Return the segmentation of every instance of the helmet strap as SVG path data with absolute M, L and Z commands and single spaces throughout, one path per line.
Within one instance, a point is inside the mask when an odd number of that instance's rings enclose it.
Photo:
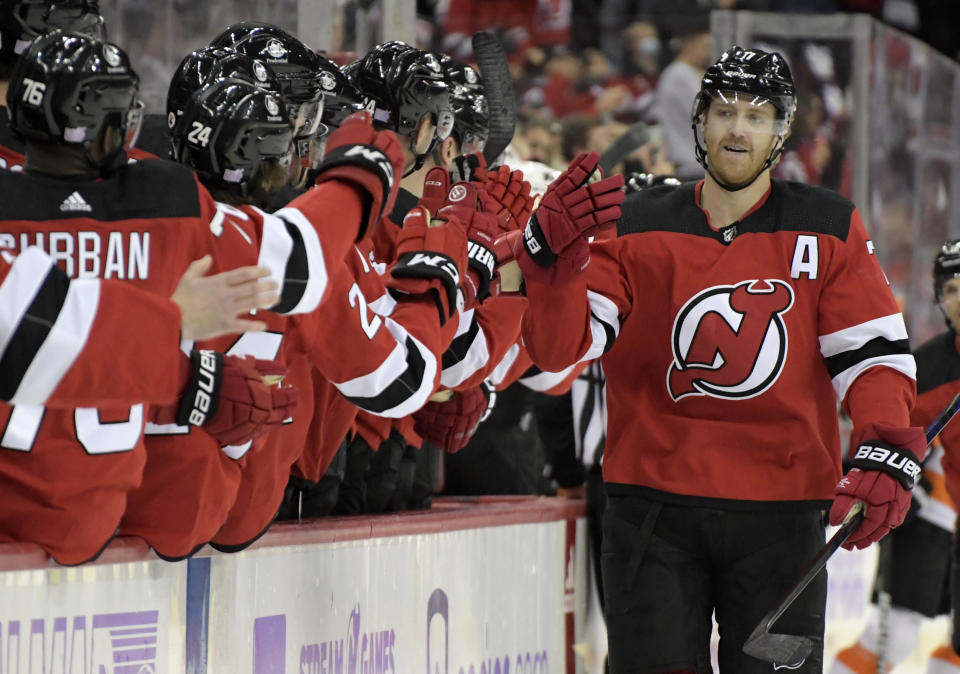
M 703 160 L 700 162 L 706 171 L 717 184 L 723 189 L 729 192 L 738 192 L 752 185 L 764 171 L 771 167 L 776 160 L 781 155 L 784 140 L 782 134 L 778 138 L 778 143 L 770 152 L 767 159 L 761 168 L 748 180 L 742 183 L 734 185 L 725 182 L 721 180 L 710 170 L 708 161 L 706 161 L 706 152 L 702 151 Z M 698 153 L 698 160 L 700 155 L 702 153 Z

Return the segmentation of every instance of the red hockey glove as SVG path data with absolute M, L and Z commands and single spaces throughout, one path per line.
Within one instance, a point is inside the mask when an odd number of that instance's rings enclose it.
M 910 507 L 912 489 L 921 472 L 918 456 L 922 458 L 927 448 L 923 430 L 918 427 L 900 428 L 874 423 L 864 436 L 878 439 L 861 441 L 850 462 L 852 467 L 834 488 L 835 499 L 830 512 L 830 525 L 838 525 L 856 501 L 862 501 L 866 504 L 865 519 L 842 546 L 848 550 L 865 548 L 882 538 L 891 530 L 902 523 Z
M 612 176 L 591 184 L 586 183 L 598 165 L 599 155 L 595 152 L 580 154 L 570 165 L 548 188 L 541 202 L 524 230 L 523 249 L 517 259 L 525 278 L 555 285 L 568 282 L 585 269 L 589 262 L 589 248 L 585 238 L 616 222 L 621 213 L 620 205 L 624 199 L 622 175 Z
M 223 445 L 242 444 L 270 430 L 292 414 L 298 402 L 298 391 L 289 385 L 277 386 L 286 370 L 281 364 L 273 361 L 227 356 L 208 350 L 194 350 L 190 356 L 184 383 L 184 391 L 177 403 L 152 408 L 151 420 L 155 423 L 200 426 Z
M 493 171 L 489 171 L 483 184 L 483 193 L 490 198 L 485 200 L 482 195 L 484 211 L 494 210 L 504 231 L 524 228 L 529 220 L 532 212 L 535 199 L 531 194 L 531 188 L 530 183 L 524 180 L 522 172 L 518 170 L 512 171 L 506 166 L 501 166 Z
M 384 214 L 391 212 L 398 190 L 405 163 L 401 147 L 394 133 L 388 130 L 376 131 L 370 124 L 370 115 L 366 112 L 357 112 L 350 116 L 329 137 L 326 144 L 326 153 L 318 169 L 317 184 L 330 180 L 338 180 L 351 183 L 371 197 L 356 239 L 360 240 L 374 229 Z
M 480 422 L 485 416 L 492 401 L 489 388 L 485 384 L 463 391 L 459 391 L 446 402 L 430 402 L 413 415 L 415 422 L 414 430 L 427 441 L 451 453 L 456 453 L 467 444 L 474 434 Z
M 442 326 L 462 307 L 463 297 L 459 290 L 460 282 L 460 270 L 465 269 L 467 245 L 464 228 L 454 216 L 450 215 L 448 221 L 431 227 L 429 213 L 424 207 L 416 206 L 406 216 L 396 242 L 397 260 L 391 271 L 387 284 L 391 289 L 410 295 L 430 294 L 436 303 Z
M 210 420 L 203 425 L 204 430 L 219 441 L 221 445 L 240 445 L 280 426 L 284 420 L 293 415 L 298 403 L 299 397 L 297 389 L 280 381 L 286 369 L 276 361 L 255 359 L 249 356 L 245 357 L 225 356 L 218 408 Z
M 439 217 L 447 219 L 454 217 L 465 226 L 468 243 L 468 272 L 464 278 L 465 300 L 465 308 L 469 309 L 485 299 L 490 295 L 491 282 L 494 278 L 497 260 L 492 248 L 501 229 L 495 214 L 479 210 L 479 189 L 471 182 L 458 182 L 449 189 L 444 202 L 438 212 Z

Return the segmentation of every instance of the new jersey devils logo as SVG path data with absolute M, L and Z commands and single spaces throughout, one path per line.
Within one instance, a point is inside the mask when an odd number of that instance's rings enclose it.
M 793 304 L 793 290 L 787 283 L 775 279 L 745 281 L 733 286 L 718 286 L 706 289 L 689 300 L 678 313 L 672 331 L 673 360 L 667 374 L 668 389 L 674 402 L 688 395 L 708 395 L 721 398 L 744 399 L 758 395 L 769 388 L 781 374 L 787 351 L 787 333 L 782 316 Z

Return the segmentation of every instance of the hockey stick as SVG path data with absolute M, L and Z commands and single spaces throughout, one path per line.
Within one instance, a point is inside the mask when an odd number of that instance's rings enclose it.
M 828 560 L 862 522 L 864 515 L 864 503 L 858 502 L 851 508 L 838 530 L 809 563 L 804 572 L 782 601 L 762 619 L 741 648 L 747 655 L 784 667 L 794 669 L 802 665 L 813 648 L 813 640 L 805 636 L 771 633 L 771 628 L 807 586 L 824 568 Z M 960 408 L 960 393 L 958 393 L 937 418 L 926 428 L 925 437 L 928 447 Z
M 482 153 L 488 164 L 492 166 L 497 157 L 507 148 L 514 135 L 516 123 L 516 105 L 512 79 L 503 46 L 491 32 L 483 31 L 474 34 L 472 38 L 473 51 L 481 76 L 489 110 L 490 125 L 488 137 Z
M 645 144 L 650 139 L 649 128 L 643 121 L 638 121 L 631 126 L 604 151 L 599 160 L 598 164 L 603 171 L 604 175 L 610 175 L 612 168 L 638 148 Z

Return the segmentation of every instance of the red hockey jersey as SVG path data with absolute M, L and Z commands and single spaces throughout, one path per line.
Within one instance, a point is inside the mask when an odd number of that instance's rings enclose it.
M 358 405 L 379 414 L 390 414 L 394 407 L 422 404 L 434 389 L 437 367 L 429 346 L 439 330 L 436 309 L 417 300 L 403 301 L 395 321 L 377 318 L 354 279 L 352 265 L 357 256 L 353 251 L 344 259 L 317 264 L 313 254 L 323 246 L 323 258 L 328 258 L 327 242 L 339 232 L 355 232 L 362 214 L 362 203 L 352 188 L 331 181 L 305 193 L 272 215 L 252 206 L 234 207 L 219 205 L 227 229 L 238 223 L 253 230 L 258 259 L 231 258 L 232 267 L 257 261 L 283 280 L 281 301 L 273 311 L 294 316 L 263 315 L 271 329 L 200 345 L 230 354 L 282 360 L 288 367 L 287 381 L 300 388 L 302 399 L 294 418 L 288 426 L 244 446 L 221 448 L 204 432 L 180 427 L 148 428 L 149 459 L 143 484 L 132 493 L 120 532 L 142 537 L 165 557 L 182 557 L 212 539 L 222 547 L 242 546 L 260 534 L 277 512 L 292 465 L 300 456 L 307 428 L 316 409 L 326 419 L 339 418 L 319 400 L 311 405 L 311 367 L 317 370 L 341 405 L 340 388 L 355 397 L 351 409 Z M 327 298 L 319 308 L 317 289 Z M 379 402 L 389 396 L 389 405 Z
M 120 279 L 166 298 L 170 296 L 186 268 L 194 260 L 215 251 L 218 238 L 236 237 L 240 246 L 244 241 L 238 229 L 216 230 L 222 215 L 190 170 L 168 162 L 155 161 L 126 165 L 105 180 L 63 179 L 0 170 L 0 192 L 18 196 L 0 203 L 0 248 L 15 253 L 30 246 L 41 247 L 70 277 Z M 91 559 L 112 537 L 125 507 L 127 490 L 139 483 L 145 458 L 142 434 L 150 395 L 125 401 L 122 406 L 55 410 L 33 405 L 0 405 L 0 499 L 4 505 L 0 517 L 0 540 L 37 542 L 61 563 L 76 564 Z
M 29 246 L 10 263 L 0 255 L 0 398 L 13 404 L 29 404 L 65 408 L 81 405 L 120 404 L 134 400 L 166 402 L 176 399 L 186 375 L 187 358 L 179 351 L 180 311 L 172 301 L 119 282 L 95 279 L 71 280 L 41 249 Z
M 605 482 L 655 490 L 659 499 L 724 499 L 722 507 L 737 507 L 736 501 L 771 502 L 829 500 L 841 472 L 835 397 L 841 399 L 858 429 L 875 420 L 905 426 L 915 394 L 915 362 L 909 350 L 905 326 L 854 205 L 831 191 L 776 180 L 763 200 L 742 220 L 718 231 L 711 228 L 699 204 L 699 184 L 655 188 L 627 197 L 617 239 L 591 244 L 591 262 L 585 273 L 568 286 L 552 287 L 528 281 L 529 309 L 524 319 L 523 339 L 533 359 L 545 370 L 558 371 L 576 361 L 600 357 L 607 377 L 608 435 L 603 469 Z

